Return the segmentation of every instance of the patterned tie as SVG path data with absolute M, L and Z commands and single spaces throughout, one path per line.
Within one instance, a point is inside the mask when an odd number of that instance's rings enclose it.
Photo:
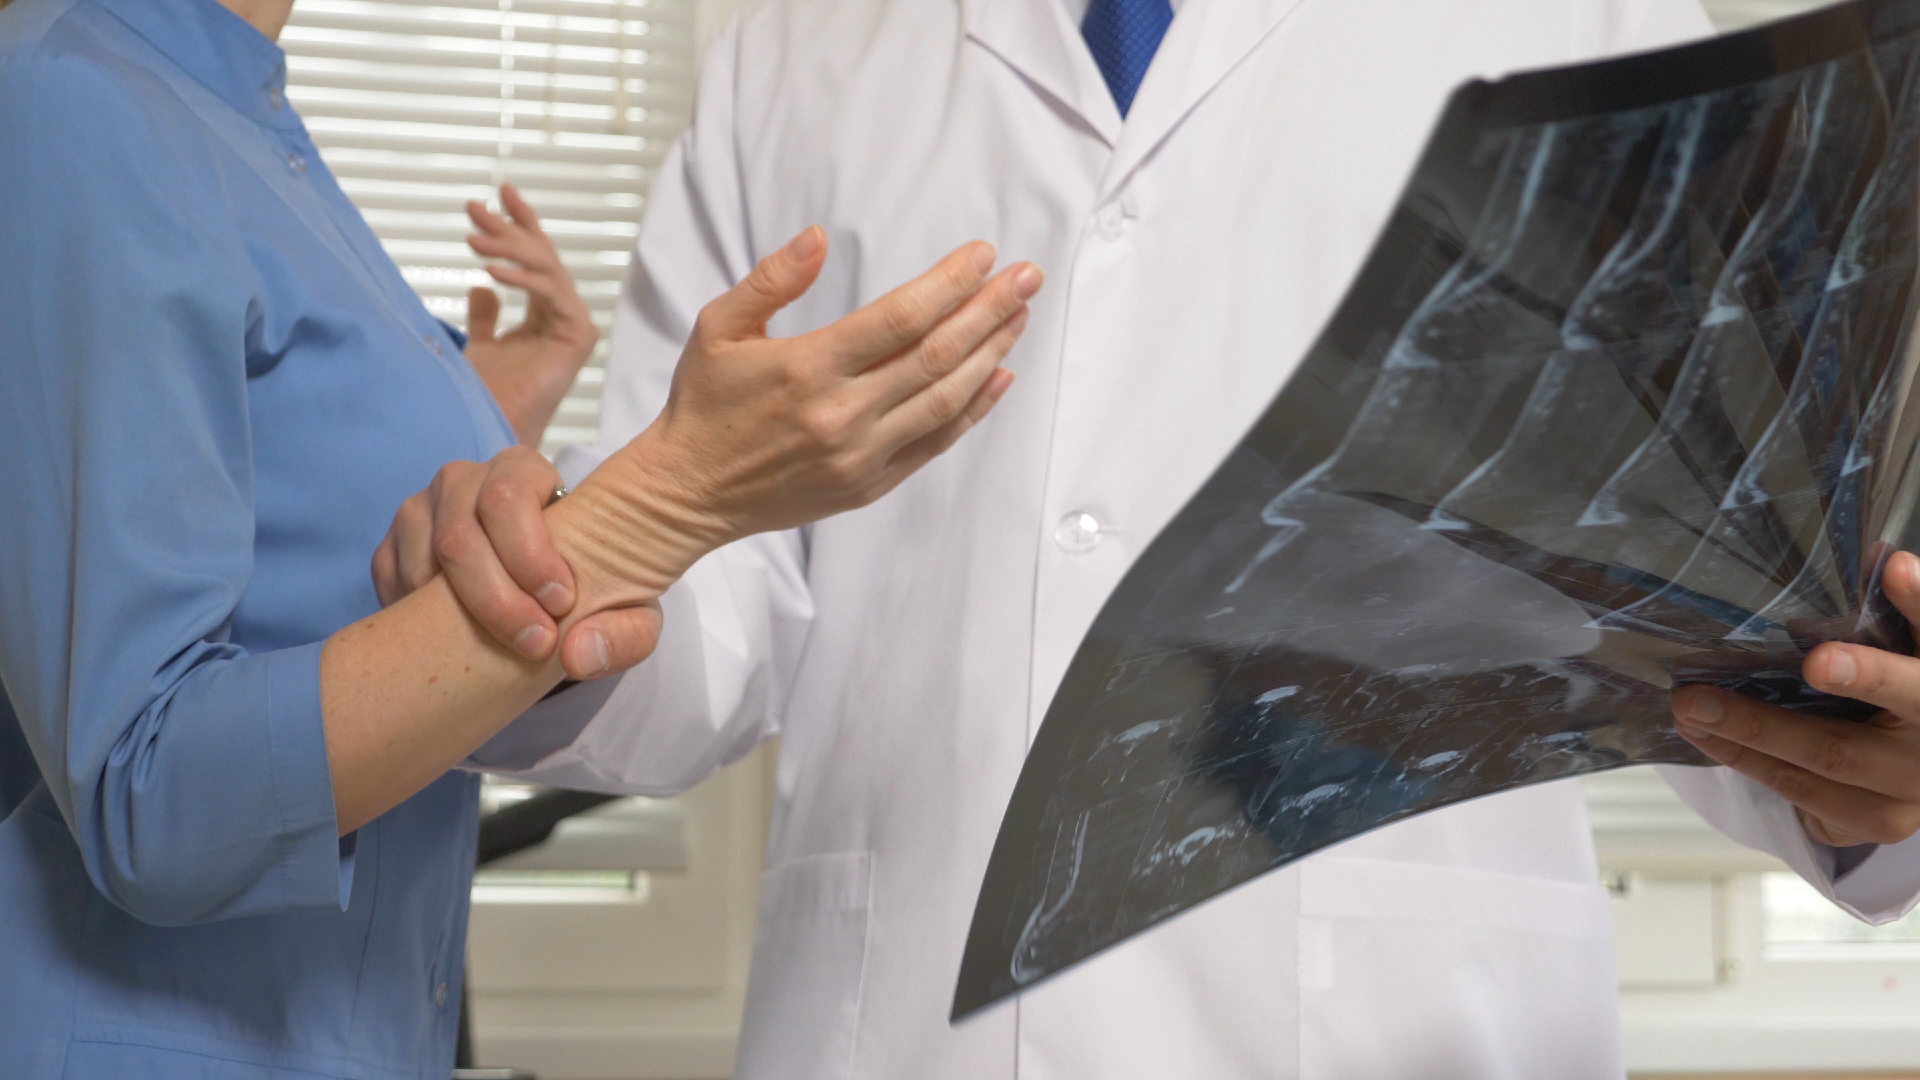
M 1082 33 L 1123 117 L 1127 115 L 1138 88 L 1174 16 L 1169 0 L 1090 0 L 1082 25 Z

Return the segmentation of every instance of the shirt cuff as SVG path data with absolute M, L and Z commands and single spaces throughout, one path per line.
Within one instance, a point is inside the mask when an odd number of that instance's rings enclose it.
M 356 845 L 354 836 L 340 837 L 321 701 L 320 660 L 325 641 L 266 654 L 268 690 L 269 765 L 279 833 L 286 847 L 282 860 L 284 888 L 290 896 L 299 897 L 336 893 L 343 911 L 351 895 Z

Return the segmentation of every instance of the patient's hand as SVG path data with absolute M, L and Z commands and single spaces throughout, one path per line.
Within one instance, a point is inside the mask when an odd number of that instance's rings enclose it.
M 598 330 L 554 244 L 541 225 L 534 210 L 511 184 L 499 189 L 506 218 L 492 212 L 478 201 L 467 204 L 467 212 L 479 232 L 467 238 L 470 246 L 481 256 L 505 261 L 488 264 L 487 271 L 497 282 L 527 291 L 529 304 L 522 324 L 503 335 L 496 332 L 501 300 L 491 288 L 474 288 L 469 295 L 468 319 L 470 340 L 465 353 L 508 418 L 521 444 L 535 445 L 600 338 Z
M 1858 645 L 1830 642 L 1813 649 L 1803 665 L 1803 676 L 1815 689 L 1873 704 L 1883 710 L 1865 724 L 1814 716 L 1758 703 L 1721 690 L 1696 685 L 1675 692 L 1676 730 L 1713 760 L 1759 781 L 1795 806 L 1803 829 L 1812 839 L 1835 847 L 1898 843 L 1920 831 L 1920 659 Z M 1920 559 L 1904 551 L 1890 558 L 1881 577 L 1888 598 L 1912 624 L 1920 627 Z

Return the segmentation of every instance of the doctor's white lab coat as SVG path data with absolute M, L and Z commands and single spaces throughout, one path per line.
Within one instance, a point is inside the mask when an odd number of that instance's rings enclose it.
M 738 1073 L 739 1080 L 1283 1080 L 1600 1080 L 1621 1075 L 1608 911 L 1577 786 L 1563 782 L 1491 797 L 1388 827 L 1251 883 L 954 1028 L 946 1019 L 972 906 L 1004 806 L 1049 699 L 1083 633 L 1124 571 L 1263 409 L 1332 312 L 1391 208 L 1449 91 L 1464 79 L 1657 46 L 1711 32 L 1694 0 L 1185 0 L 1124 123 L 1061 0 L 764 0 L 733 19 L 708 53 L 693 124 L 655 184 L 612 342 L 600 450 L 621 445 L 656 415 L 696 311 L 808 223 L 825 225 L 832 245 L 822 281 L 773 327 L 788 333 L 825 324 L 911 277 L 966 240 L 983 237 L 1050 274 L 1011 366 L 1019 380 L 984 427 L 879 504 L 797 533 L 759 537 L 714 554 L 669 594 L 660 653 L 622 679 L 585 731 L 525 774 L 558 783 L 652 794 L 683 789 L 772 734 L 782 734 L 777 803 Z M 1802 837 L 1787 806 L 1725 771 L 1675 770 L 1686 797 L 1737 838 L 1780 854 L 1832 896 L 1831 856 Z M 1905 847 L 1878 851 L 1838 885 L 1839 899 L 1866 915 L 1889 915 L 1913 901 L 1920 863 Z

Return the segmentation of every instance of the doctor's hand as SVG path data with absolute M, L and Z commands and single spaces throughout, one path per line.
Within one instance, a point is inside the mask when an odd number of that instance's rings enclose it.
M 496 333 L 501 299 L 491 288 L 474 288 L 468 295 L 468 357 L 524 444 L 535 445 L 598 341 L 599 332 L 555 246 L 533 209 L 512 185 L 502 185 L 499 198 L 508 216 L 497 215 L 475 200 L 465 208 L 478 233 L 468 237 L 468 245 L 480 256 L 498 260 L 485 269 L 498 282 L 528 292 L 528 306 L 522 324 L 505 334 Z
M 1692 686 L 1675 691 L 1676 731 L 1713 760 L 1756 780 L 1793 804 L 1805 833 L 1818 842 L 1836 847 L 1898 843 L 1920 831 L 1920 659 L 1857 645 L 1829 641 L 1808 653 L 1802 675 L 1817 690 L 1866 702 L 1882 710 L 1867 724 L 1832 719 L 1776 708 L 1710 687 Z M 1912 625 L 1920 626 L 1920 559 L 1905 551 L 1890 558 L 1881 577 L 1886 596 Z
M 824 234 L 811 228 L 703 311 L 675 375 L 669 403 L 659 419 L 584 482 L 574 496 L 544 510 L 560 478 L 542 458 L 524 449 L 509 450 L 486 465 L 455 463 L 402 510 L 374 562 L 381 598 L 398 597 L 442 571 L 469 611 L 497 640 L 532 657 L 552 645 L 551 628 L 585 598 L 590 611 L 570 628 L 561 657 L 570 677 L 589 678 L 630 667 L 653 647 L 647 630 L 615 625 L 625 601 L 653 599 L 698 557 L 743 535 L 795 526 L 875 500 L 952 444 L 991 410 L 1013 378 L 998 366 L 1025 326 L 1027 301 L 1041 285 L 1039 270 L 1021 263 L 991 278 L 992 248 L 976 243 L 953 253 L 927 274 L 825 329 L 783 340 L 765 337 L 767 319 L 811 285 L 825 257 Z M 594 542 L 565 556 L 549 531 L 556 515 L 577 514 Z

